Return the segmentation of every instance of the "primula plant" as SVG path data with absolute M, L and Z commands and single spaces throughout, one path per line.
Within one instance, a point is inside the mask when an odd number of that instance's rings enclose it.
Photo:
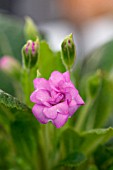
M 61 51 L 56 52 L 51 49 L 46 41 L 46 35 L 42 36 L 42 35 L 32 20 L 27 16 L 24 27 L 20 22 L 16 28 L 16 24 L 12 24 L 12 33 L 15 29 L 18 34 L 17 39 L 18 49 L 13 39 L 13 34 L 8 40 L 8 37 L 2 40 L 7 45 L 6 48 L 0 45 L 0 54 L 2 54 L 0 60 L 0 118 L 0 170 L 82 170 L 113 170 L 113 122 L 113 70 L 113 61 L 112 57 L 113 51 L 113 41 L 95 51 L 83 60 L 76 63 L 76 49 L 72 33 L 64 38 L 61 44 Z M 20 41 L 18 39 L 22 37 Z M 13 45 L 9 42 L 13 42 Z M 1 34 L 8 35 L 3 33 Z

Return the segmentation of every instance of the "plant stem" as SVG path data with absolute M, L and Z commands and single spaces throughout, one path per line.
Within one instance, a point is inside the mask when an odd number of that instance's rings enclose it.
M 30 106 L 31 104 L 30 99 L 30 95 L 32 91 L 31 88 L 31 86 L 33 83 L 31 79 L 31 71 L 27 69 L 24 68 L 22 74 L 22 86 L 24 94 L 24 99 L 25 101 L 24 102 L 28 105 Z
M 79 116 L 76 124 L 75 127 L 77 131 L 81 131 L 87 116 L 88 112 L 89 109 L 92 104 L 92 101 L 90 97 L 87 102 L 83 108 Z
M 44 161 L 45 166 L 45 170 L 51 170 L 51 169 L 53 162 L 51 160 L 51 153 L 53 148 L 52 148 L 53 146 L 51 138 L 52 137 L 54 136 L 51 134 L 51 127 L 49 123 L 45 125 L 43 125 L 41 126 L 40 133 L 40 143 L 42 151 L 42 153 Z

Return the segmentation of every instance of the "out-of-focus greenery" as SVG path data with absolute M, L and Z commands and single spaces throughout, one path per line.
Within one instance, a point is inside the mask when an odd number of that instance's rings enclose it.
M 24 26 L 24 22 L 22 22 L 19 18 L 13 17 L 8 17 L 10 16 L 0 14 L 0 58 L 5 55 L 7 55 L 12 56 L 16 58 L 21 62 L 21 49 L 24 44 L 25 44 L 24 31 L 23 32 Z M 12 80 L 11 78 L 7 77 L 4 73 L 0 71 L 0 80 L 3 80 L 1 81 L 0 82 L 0 88 L 11 94 L 15 95 L 14 89 L 11 82 Z
M 61 53 L 52 51 L 46 42 L 40 40 L 40 42 L 38 61 L 35 66 L 28 72 L 21 67 L 19 80 L 0 71 L 0 93 L 0 170 L 51 170 L 55 169 L 62 170 L 113 170 L 113 102 L 113 41 L 109 42 L 103 46 L 96 49 L 83 60 L 78 62 L 72 73 L 72 77 L 81 95 L 84 99 L 85 105 L 79 109 L 76 113 L 64 127 L 60 129 L 57 129 L 50 123 L 46 125 L 42 125 L 37 122 L 31 111 L 32 104 L 29 100 L 30 93 L 33 91 L 33 80 L 37 75 L 37 68 L 42 77 L 48 78 L 53 70 L 57 70 L 61 72 L 65 72 L 65 68 L 61 60 Z M 25 42 L 24 27 L 24 23 L 17 19 L 6 16 L 0 15 L 0 35 L 1 39 L 0 44 L 0 58 L 4 55 L 9 55 L 13 56 L 21 62 L 21 49 Z M 16 99 L 12 96 L 18 97 Z
M 1 14 L 0 17 L 0 57 L 4 55 L 10 55 L 15 57 L 16 58 L 21 62 L 21 54 L 20 52 L 22 47 L 25 43 L 24 33 L 23 28 L 24 30 L 24 21 L 23 23 L 20 19 L 15 17 L 5 16 Z

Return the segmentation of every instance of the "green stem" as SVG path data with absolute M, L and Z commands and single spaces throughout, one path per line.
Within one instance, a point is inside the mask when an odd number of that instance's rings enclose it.
M 45 170 L 50 170 L 52 166 L 51 156 L 52 148 L 53 150 L 52 146 L 53 147 L 51 138 L 53 135 L 51 137 L 51 127 L 49 123 L 45 125 L 43 125 L 41 126 L 40 133 L 40 144 L 42 151 L 44 162 L 45 166 Z
M 25 101 L 24 102 L 28 105 L 30 106 L 31 104 L 30 99 L 30 95 L 32 91 L 31 82 L 33 84 L 32 80 L 31 79 L 31 70 L 25 69 L 24 67 L 22 74 L 22 85 L 24 93 L 24 99 Z
M 41 126 L 40 131 L 39 131 L 39 139 L 41 140 L 39 141 L 39 149 L 41 151 L 41 160 L 43 160 L 43 163 L 41 167 L 42 170 L 43 165 L 45 166 L 45 170 L 47 170 L 47 156 L 46 156 L 46 147 L 45 147 L 46 141 L 45 141 L 44 133 L 43 133 L 43 127 Z M 42 162 L 42 161 L 41 162 Z
M 82 128 L 86 119 L 88 112 L 88 111 L 92 104 L 92 101 L 90 97 L 87 102 L 83 108 L 78 118 L 77 122 L 75 126 L 76 130 L 78 131 L 82 130 Z

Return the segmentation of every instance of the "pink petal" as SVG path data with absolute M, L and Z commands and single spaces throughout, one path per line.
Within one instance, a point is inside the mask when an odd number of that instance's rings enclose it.
M 58 85 L 60 81 L 64 81 L 64 79 L 63 74 L 57 71 L 56 71 L 52 72 L 52 73 L 49 79 L 50 85 L 51 87 L 55 87 L 53 86 L 58 87 Z
M 80 104 L 79 106 L 75 100 L 72 100 L 69 105 L 69 113 L 70 117 L 75 113 L 80 106 Z
M 54 107 L 46 108 L 45 108 L 43 112 L 44 114 L 47 118 L 52 120 L 56 118 L 57 116 L 57 111 L 56 106 L 52 106 Z
M 67 102 L 64 102 L 60 103 L 49 108 L 44 108 L 44 111 L 43 112 L 46 117 L 50 119 L 55 119 L 56 118 L 58 114 L 62 114 L 67 115 L 68 113 L 68 107 Z
M 65 93 L 65 102 L 66 100 L 69 105 L 70 101 L 71 103 L 72 97 L 69 93 Z
M 45 103 L 46 106 L 50 106 L 50 103 L 49 105 L 48 101 L 50 98 L 49 92 L 45 90 L 37 90 L 39 91 L 36 90 L 31 94 L 30 99 L 31 101 L 38 104 L 43 104 L 44 105 Z
M 57 127 L 55 128 L 60 128 L 61 127 L 66 123 L 68 119 L 68 115 L 58 114 L 57 118 L 51 122 Z
M 40 105 L 35 104 L 33 108 L 32 107 L 32 111 L 34 115 L 39 122 L 44 124 L 48 123 L 49 120 L 47 119 L 43 113 L 44 107 Z
M 38 78 L 34 79 L 33 83 L 34 81 L 34 85 L 35 89 L 40 90 L 38 89 L 43 89 L 50 90 L 50 88 L 48 80 L 47 80 L 43 78 Z
M 63 90 L 65 90 L 65 93 L 69 93 L 71 95 L 72 99 L 75 99 L 78 94 L 78 90 L 76 88 L 68 87 L 67 87 Z
M 84 105 L 85 104 L 83 100 L 79 94 L 78 94 L 75 99 L 78 105 Z
M 69 82 L 70 80 L 70 75 L 68 71 L 64 73 L 63 72 L 63 76 L 66 82 Z

